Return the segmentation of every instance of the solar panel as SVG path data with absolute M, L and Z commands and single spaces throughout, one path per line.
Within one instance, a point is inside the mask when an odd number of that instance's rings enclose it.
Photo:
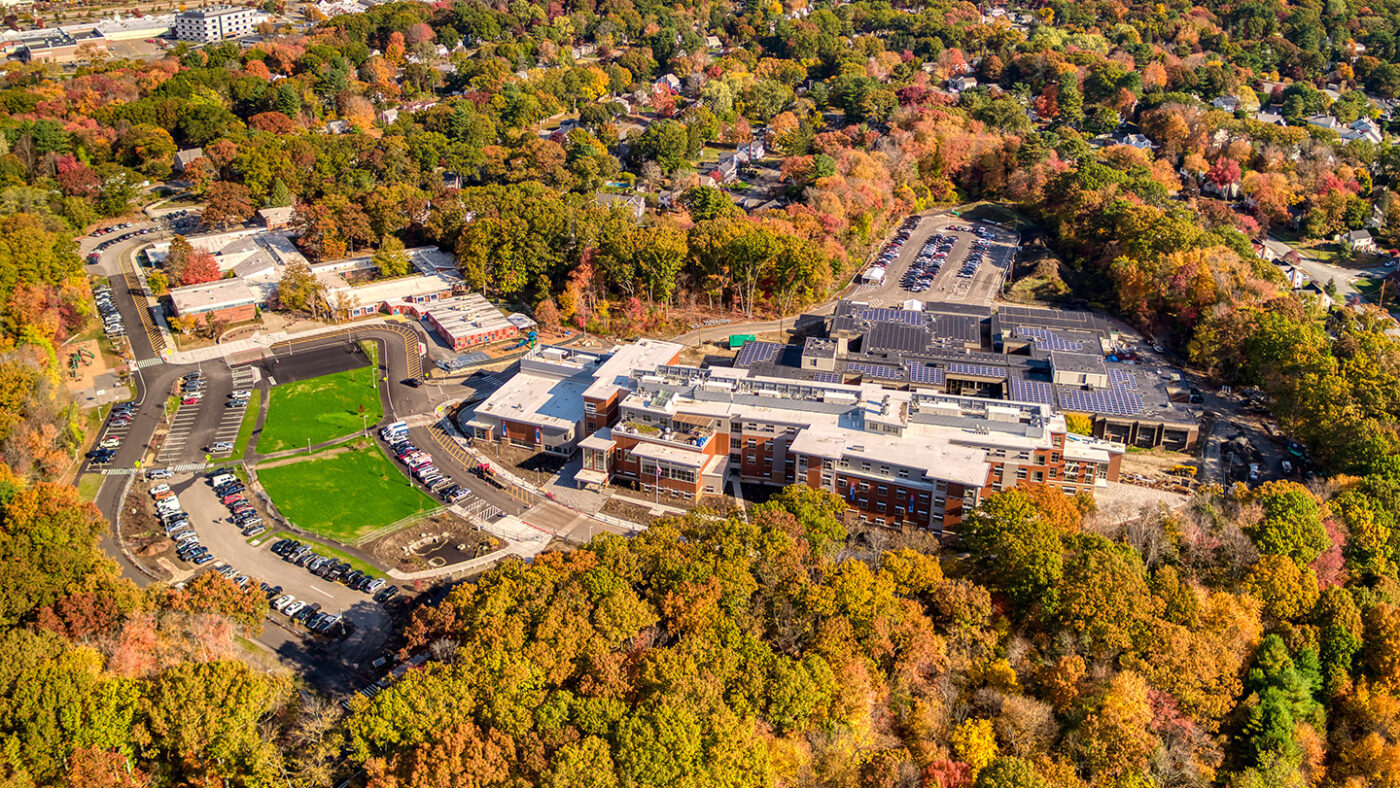
M 954 374 L 998 378 L 1005 378 L 1007 374 L 1006 368 L 996 366 L 960 363 L 950 363 L 947 370 L 948 374 Z
M 777 343 L 756 341 L 752 340 L 744 343 L 734 363 L 735 367 L 746 367 L 758 363 L 770 361 L 784 350 L 784 345 Z
M 1036 403 L 1053 406 L 1054 402 L 1052 387 L 1048 382 L 1034 381 L 1016 377 L 1011 377 L 1010 382 L 1011 400 Z
M 832 383 L 843 383 L 843 377 L 840 373 L 820 371 L 811 374 L 811 379 L 813 382 Z
M 944 384 L 945 380 L 944 370 L 940 367 L 919 363 L 906 363 L 906 369 L 910 382 L 915 383 L 938 385 Z
M 1082 351 L 1084 343 L 1079 341 L 1070 340 L 1048 329 L 1038 328 L 1021 327 L 1016 330 L 1018 335 L 1034 338 L 1038 347 L 1043 350 L 1056 351 Z
M 1068 388 L 1062 388 L 1059 393 L 1061 407 L 1066 410 L 1119 415 L 1131 415 L 1141 412 L 1143 405 L 1141 395 L 1134 391 L 1118 388 L 1104 390 L 1086 391 Z
M 920 326 L 924 325 L 925 321 L 924 313 L 919 311 L 884 308 L 869 308 L 862 311 L 860 315 L 863 319 L 874 322 L 901 322 L 909 325 Z
M 1115 388 L 1123 387 L 1121 388 L 1139 389 L 1137 378 L 1128 370 L 1114 368 L 1110 367 L 1108 371 L 1111 385 Z
M 850 373 L 855 373 L 867 378 L 878 379 L 899 379 L 903 377 L 903 371 L 885 366 L 860 362 L 852 362 L 847 364 L 846 371 Z

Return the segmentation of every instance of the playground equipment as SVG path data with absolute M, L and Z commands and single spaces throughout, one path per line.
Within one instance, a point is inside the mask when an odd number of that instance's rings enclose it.
M 533 349 L 537 343 L 538 335 L 537 331 L 531 329 L 528 334 L 521 338 L 519 342 L 510 349 L 513 350 L 523 347 Z
M 79 348 L 70 354 L 69 361 L 69 376 L 75 379 L 79 377 L 79 366 L 90 366 L 94 359 L 93 353 L 85 348 Z

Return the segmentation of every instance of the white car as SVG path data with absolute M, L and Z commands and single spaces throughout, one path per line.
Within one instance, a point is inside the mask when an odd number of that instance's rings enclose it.
M 296 600 L 292 595 L 285 595 L 278 598 L 270 604 L 271 609 L 281 612 L 284 607 Z
M 292 616 L 306 606 L 305 602 L 297 600 L 294 600 L 280 611 L 286 615 Z
M 229 396 L 230 399 L 247 399 L 251 396 L 251 392 L 247 390 L 234 390 Z
M 154 469 L 148 471 L 147 475 L 149 479 L 168 479 L 173 477 L 173 472 L 167 469 Z
M 232 442 L 219 442 L 213 444 L 211 447 L 212 452 L 217 453 L 224 453 L 233 451 L 234 446 Z
M 120 446 L 122 442 L 120 438 L 113 436 L 105 439 L 98 444 L 99 448 L 106 449 L 116 448 Z
M 150 490 L 150 495 L 155 496 L 170 491 L 170 485 L 162 483 L 154 486 Z

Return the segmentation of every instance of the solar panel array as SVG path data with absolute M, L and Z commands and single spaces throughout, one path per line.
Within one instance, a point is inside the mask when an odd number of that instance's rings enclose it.
M 829 383 L 843 383 L 843 377 L 841 374 L 834 372 L 819 371 L 811 374 L 811 380 L 814 382 Z
M 1010 380 L 1010 399 L 1017 401 L 1028 402 L 1054 406 L 1053 390 L 1051 384 L 1047 382 L 1029 380 L 1013 376 Z
M 920 363 L 906 363 L 906 369 L 910 382 L 922 384 L 941 385 L 945 383 L 945 376 L 943 368 Z
M 900 379 L 904 376 L 901 370 L 885 366 L 860 362 L 847 363 L 846 372 L 858 374 L 864 377 L 874 379 Z
M 998 378 L 1005 378 L 1008 373 L 1004 367 L 977 364 L 955 363 L 950 363 L 947 369 L 948 373 L 953 374 Z
M 924 313 L 920 311 L 884 308 L 869 308 L 862 311 L 860 315 L 863 319 L 874 322 L 899 322 L 916 326 L 923 326 L 927 322 Z
M 1038 348 L 1050 351 L 1082 351 L 1084 343 L 1080 341 L 1070 340 L 1048 329 L 1040 328 L 1019 327 L 1016 331 L 1018 335 L 1029 337 L 1036 339 Z
M 1139 388 L 1137 378 L 1129 370 L 1114 368 L 1110 367 L 1108 371 L 1110 382 L 1112 387 L 1117 388 L 1121 387 L 1135 390 Z
M 771 342 L 747 341 L 742 347 L 734 363 L 735 367 L 746 367 L 758 363 L 770 361 L 785 349 L 783 344 Z
M 1061 388 L 1059 392 L 1060 406 L 1065 410 L 1118 415 L 1135 415 L 1143 410 L 1143 402 L 1141 396 L 1138 392 L 1122 388 L 1113 388 L 1105 390 L 1084 391 L 1079 389 Z

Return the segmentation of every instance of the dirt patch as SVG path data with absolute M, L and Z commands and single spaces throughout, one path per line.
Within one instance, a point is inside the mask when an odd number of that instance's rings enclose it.
M 306 454 L 304 448 L 299 454 L 258 462 L 256 468 L 262 470 L 312 459 L 327 459 L 342 453 L 360 448 L 359 441 L 353 441 L 314 451 L 310 454 Z
M 366 548 L 375 558 L 402 571 L 420 571 L 458 563 L 487 555 L 506 546 L 501 540 L 483 532 L 470 523 L 453 515 L 444 513 L 413 524 L 374 542 Z
M 165 580 L 173 576 L 167 568 L 175 558 L 174 543 L 164 535 L 164 531 L 155 512 L 152 500 L 139 485 L 133 485 L 124 502 L 120 520 L 122 541 L 138 562 L 148 571 Z
M 476 441 L 475 447 L 490 458 L 496 464 L 539 487 L 546 485 L 568 461 L 564 458 L 496 442 Z
M 644 525 L 657 518 L 651 514 L 652 509 L 613 498 L 605 502 L 601 508 L 601 512 Z
M 1199 467 L 1200 461 L 1195 455 L 1161 449 L 1141 450 L 1131 449 L 1124 454 L 1120 467 L 1120 474 L 1138 474 L 1150 477 L 1163 477 L 1183 474 L 1172 472 L 1180 466 Z

